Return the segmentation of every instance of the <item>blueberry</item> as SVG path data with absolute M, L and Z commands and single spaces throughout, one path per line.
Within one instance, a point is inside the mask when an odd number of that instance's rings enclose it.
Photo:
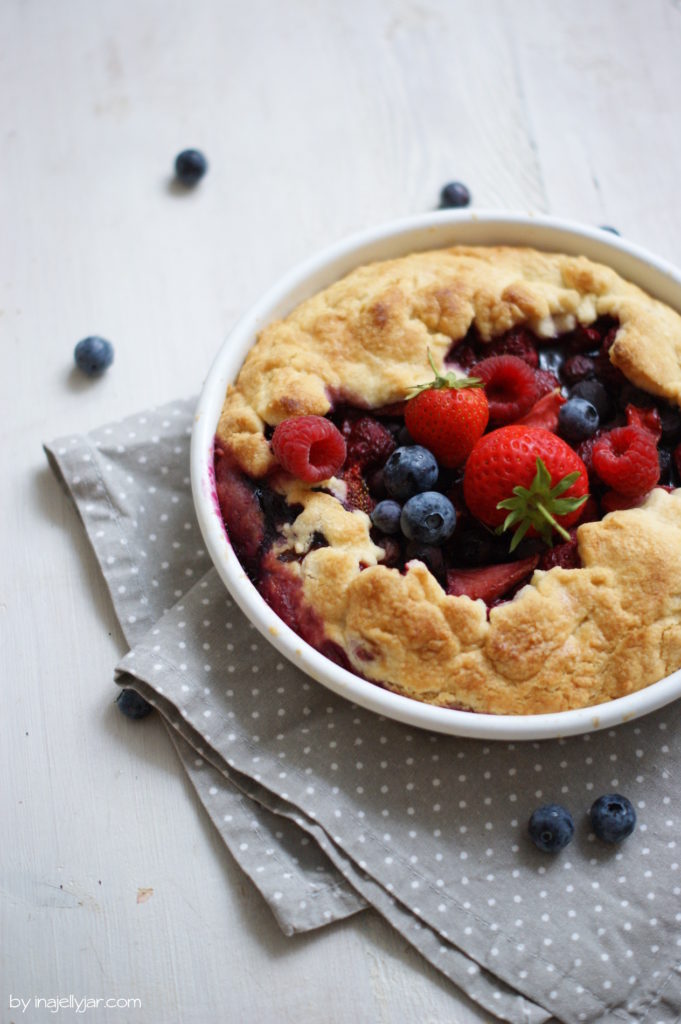
M 120 712 L 130 719 L 140 719 L 145 717 L 150 714 L 153 709 L 149 703 L 135 691 L 131 689 L 123 689 L 117 698 L 116 703 Z
M 453 505 L 447 497 L 437 491 L 428 491 L 414 495 L 406 502 L 401 513 L 400 524 L 402 531 L 407 538 L 427 544 L 436 545 L 440 544 L 450 537 L 454 531 L 456 523 L 456 513 Z
M 599 427 L 600 419 L 596 408 L 591 402 L 579 397 L 572 397 L 561 407 L 558 416 L 558 431 L 565 439 L 576 442 L 580 441 L 592 436 Z
M 398 448 L 391 454 L 384 466 L 384 482 L 389 495 L 398 500 L 404 500 L 419 492 L 430 490 L 436 483 L 439 471 L 437 461 L 430 451 L 420 445 L 412 445 Z
M 601 422 L 607 422 L 611 417 L 614 411 L 611 400 L 606 389 L 600 381 L 593 379 L 581 380 L 571 388 L 569 392 L 570 398 L 581 398 L 592 404 L 596 409 Z
M 372 522 L 375 527 L 385 534 L 397 534 L 400 530 L 400 525 L 401 507 L 396 501 L 388 499 L 379 502 L 375 507 L 371 515 Z
M 557 804 L 550 804 L 541 806 L 535 810 L 529 820 L 528 831 L 534 845 L 542 851 L 551 853 L 556 852 L 568 845 L 574 834 L 574 822 L 571 814 L 567 809 Z
M 89 336 L 79 342 L 74 348 L 74 357 L 76 365 L 82 372 L 91 377 L 100 375 L 112 364 L 114 357 L 114 350 L 112 344 L 106 339 L 96 336 Z
M 601 225 L 600 230 L 606 231 L 618 236 L 621 234 L 619 230 L 612 226 L 608 225 Z
M 636 824 L 636 813 L 630 801 L 625 797 L 619 794 L 607 794 L 598 798 L 593 804 L 590 811 L 591 824 L 596 837 L 607 843 L 617 844 L 633 832 Z
M 460 208 L 468 206 L 471 201 L 471 195 L 469 190 L 462 182 L 450 182 L 443 187 L 440 194 L 440 208 Z
M 208 168 L 208 164 L 206 158 L 199 150 L 193 149 L 188 149 L 179 153 L 175 160 L 175 171 L 177 179 L 183 184 L 190 187 L 196 185 L 205 174 Z

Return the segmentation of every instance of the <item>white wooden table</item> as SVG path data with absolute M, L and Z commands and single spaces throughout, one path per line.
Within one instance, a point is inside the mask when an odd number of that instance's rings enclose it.
M 6 0 L 1 4 L 0 333 L 3 459 L 0 606 L 2 630 L 2 906 L 0 1018 L 17 1022 L 50 1020 L 47 1010 L 9 1011 L 9 996 L 140 998 L 142 1009 L 91 1011 L 95 1020 L 205 1024 L 210 1021 L 355 1022 L 472 1022 L 486 1019 L 370 912 L 314 935 L 285 940 L 258 894 L 231 861 L 190 790 L 159 721 L 130 724 L 113 708 L 112 666 L 125 648 L 92 554 L 42 456 L 39 442 L 196 391 L 218 345 L 238 313 L 284 270 L 319 247 L 363 226 L 434 207 L 441 184 L 455 177 L 470 185 L 476 206 L 546 211 L 594 224 L 609 224 L 670 260 L 681 263 L 681 3 L 677 0 L 349 0 L 337 5 L 302 0 L 197 0 L 182 4 L 164 0 Z M 73 344 L 89 333 L 102 333 L 117 346 L 114 368 L 94 385 L 71 371 Z M 211 171 L 196 192 L 180 196 L 168 183 L 174 154 L 192 144 L 205 150 Z M 147 901 L 137 903 L 139 888 L 154 889 Z

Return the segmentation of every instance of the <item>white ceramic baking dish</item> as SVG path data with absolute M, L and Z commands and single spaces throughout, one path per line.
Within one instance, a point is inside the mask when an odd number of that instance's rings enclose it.
M 266 638 L 297 667 L 340 696 L 394 720 L 438 732 L 477 738 L 517 741 L 566 736 L 614 726 L 657 709 L 681 695 L 681 671 L 632 694 L 601 705 L 556 713 L 527 716 L 489 715 L 439 708 L 389 692 L 334 664 L 302 640 L 268 606 L 244 572 L 228 540 L 216 500 L 212 462 L 213 440 L 227 385 L 235 379 L 246 354 L 263 327 L 272 320 L 287 315 L 296 305 L 362 264 L 456 244 L 529 246 L 549 251 L 580 254 L 610 266 L 654 296 L 681 311 L 681 273 L 672 266 L 609 232 L 537 215 L 501 213 L 490 211 L 439 211 L 378 227 L 331 246 L 294 269 L 269 289 L 232 329 L 209 371 L 197 408 L 191 446 L 191 481 L 197 515 L 209 553 L 225 585 L 241 609 Z

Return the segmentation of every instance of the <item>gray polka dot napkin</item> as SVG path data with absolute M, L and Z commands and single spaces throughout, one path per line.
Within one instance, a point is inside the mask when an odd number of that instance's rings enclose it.
M 672 1022 L 681 1016 L 681 912 L 675 779 L 681 771 L 680 704 L 612 731 L 541 743 L 498 744 L 461 740 L 411 729 L 344 702 L 282 660 L 230 600 L 203 550 L 189 495 L 188 442 L 193 402 L 181 403 L 47 446 L 48 458 L 73 496 L 97 555 L 132 650 L 118 665 L 118 683 L 133 686 L 159 709 L 196 791 L 230 850 L 266 898 L 286 932 L 316 927 L 372 905 L 457 986 L 499 1018 L 512 1022 L 581 1021 Z M 628 795 L 639 813 L 638 830 L 619 847 L 607 848 L 590 833 L 586 813 L 595 796 L 616 790 Z M 541 855 L 526 839 L 526 822 L 535 805 L 558 800 L 572 810 L 577 825 L 574 842 L 558 856 Z

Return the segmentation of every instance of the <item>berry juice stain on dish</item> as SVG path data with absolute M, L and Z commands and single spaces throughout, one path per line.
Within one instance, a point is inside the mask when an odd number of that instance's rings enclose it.
M 681 665 L 681 612 L 674 596 L 681 573 L 681 497 L 675 493 L 681 465 L 681 392 L 672 371 L 681 347 L 681 317 L 604 267 L 583 258 L 500 247 L 440 250 L 362 267 L 264 329 L 225 399 L 215 444 L 215 475 L 221 511 L 237 555 L 265 599 L 300 636 L 354 673 L 403 695 L 441 706 L 494 713 L 531 714 L 594 705 L 648 685 Z

